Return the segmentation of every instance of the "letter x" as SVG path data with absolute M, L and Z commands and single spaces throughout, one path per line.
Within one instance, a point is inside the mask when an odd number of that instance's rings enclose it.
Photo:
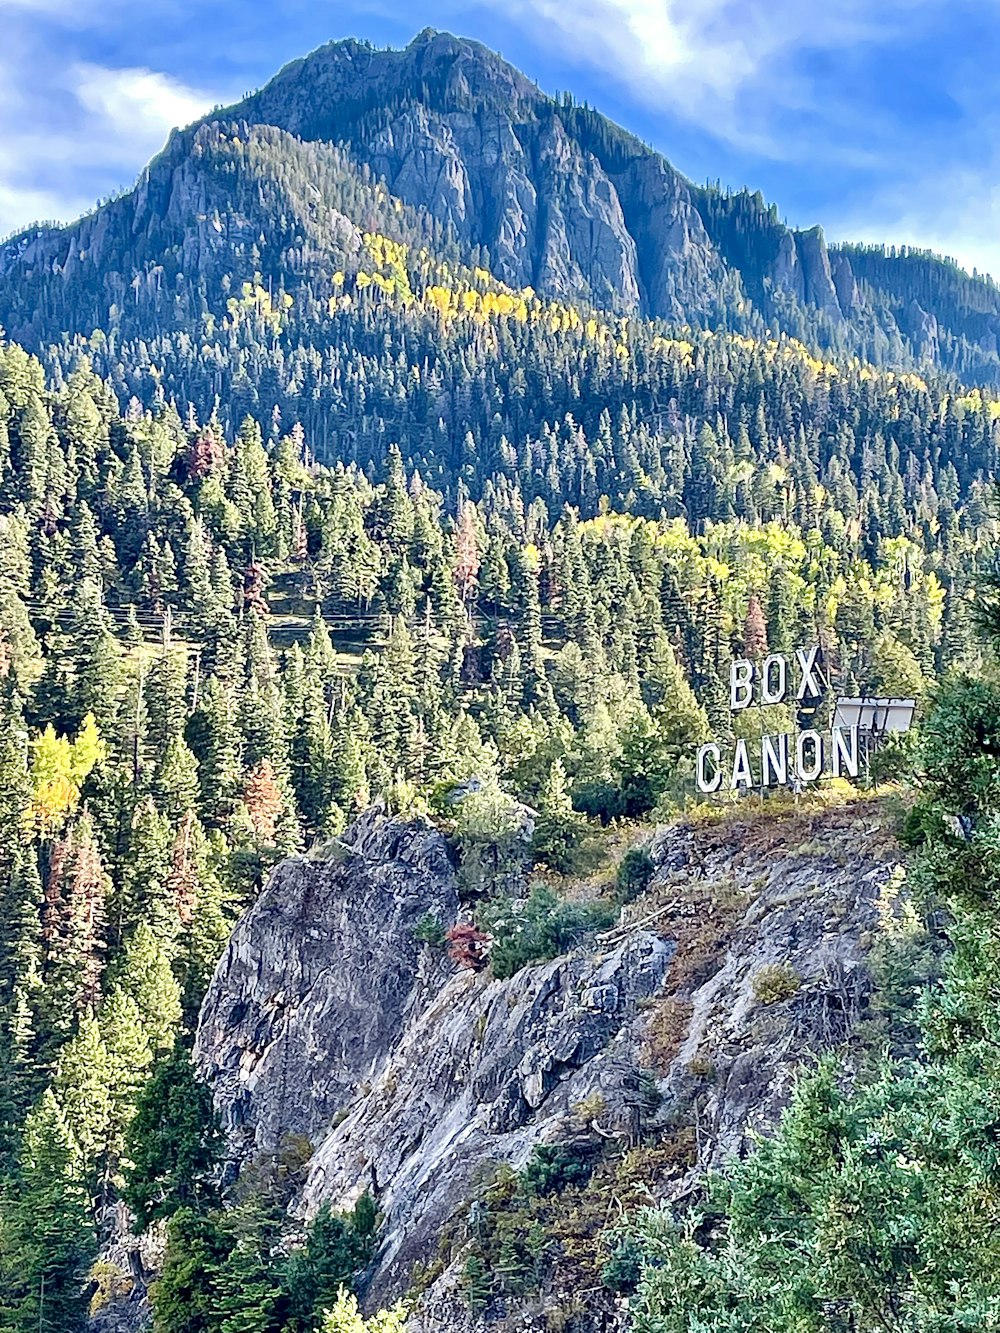
M 807 650 L 803 649 L 796 649 L 797 661 L 802 674 L 800 684 L 796 698 L 801 700 L 808 696 L 820 696 L 823 692 L 823 682 L 816 659 L 820 651 L 818 645 Z

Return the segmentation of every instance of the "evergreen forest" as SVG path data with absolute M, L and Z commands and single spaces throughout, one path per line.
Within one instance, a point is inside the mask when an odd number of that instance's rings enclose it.
M 152 1313 L 154 1333 L 390 1333 L 404 1324 L 401 1307 L 365 1320 L 351 1292 L 377 1244 L 377 1201 L 365 1194 L 350 1213 L 323 1209 L 289 1246 L 286 1221 L 310 1148 L 296 1142 L 227 1180 L 221 1129 L 189 1055 L 200 1004 L 232 929 L 279 859 L 330 844 L 372 802 L 447 825 L 479 913 L 465 949 L 492 932 L 494 976 L 561 952 L 609 921 L 652 873 L 638 856 L 621 868 L 611 915 L 564 900 L 551 888 L 592 872 L 610 831 L 672 820 L 694 805 L 694 752 L 700 742 L 794 728 L 794 709 L 730 714 L 729 663 L 820 644 L 832 692 L 916 698 L 919 730 L 871 780 L 905 779 L 912 907 L 881 963 L 905 994 L 891 1039 L 846 1076 L 834 1057 L 802 1079 L 778 1132 L 749 1159 L 711 1177 L 693 1211 L 640 1210 L 605 1239 L 605 1287 L 631 1297 L 636 1333 L 921 1333 L 1000 1328 L 996 866 L 1000 768 L 995 592 L 1000 399 L 969 336 L 935 361 L 870 325 L 866 343 L 789 305 L 747 261 L 705 317 L 683 321 L 512 285 L 493 275 L 489 250 L 394 193 L 344 145 L 232 120 L 191 132 L 206 175 L 197 266 L 163 210 L 160 264 L 122 248 L 99 282 L 15 267 L 31 237 L 6 243 L 0 316 L 21 340 L 0 337 L 0 1328 L 5 1333 L 78 1333 L 121 1279 L 105 1248 L 122 1224 L 163 1239 Z M 904 269 L 952 326 L 991 314 L 996 292 L 929 257 L 851 249 L 857 279 L 884 293 Z M 777 221 L 758 199 L 702 194 L 708 234 L 729 256 Z M 504 940 L 498 908 L 532 871 L 549 886 L 524 889 L 526 932 Z M 622 142 L 568 102 L 563 117 L 612 159 Z M 537 815 L 526 865 L 515 853 L 517 810 Z M 456 815 L 455 792 L 477 795 Z

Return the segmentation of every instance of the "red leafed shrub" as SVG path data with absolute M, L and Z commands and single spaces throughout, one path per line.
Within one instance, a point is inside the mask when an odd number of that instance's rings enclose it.
M 189 477 L 194 480 L 199 480 L 220 469 L 225 459 L 224 446 L 210 427 L 204 427 L 189 444 L 187 465 Z
M 486 964 L 487 958 L 486 950 L 490 937 L 473 925 L 460 923 L 451 927 L 446 933 L 448 944 L 448 955 L 459 966 L 476 971 L 481 970 Z

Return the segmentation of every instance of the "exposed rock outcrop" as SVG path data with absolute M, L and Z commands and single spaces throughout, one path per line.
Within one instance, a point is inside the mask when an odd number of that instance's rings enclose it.
M 660 866 L 652 897 L 672 903 L 659 919 L 658 928 L 678 940 L 677 964 L 667 982 L 668 993 L 681 996 L 691 1006 L 676 1054 L 662 1082 L 663 1114 L 670 1116 L 688 1104 L 697 1118 L 701 1167 L 747 1153 L 754 1135 L 772 1128 L 786 1103 L 797 1072 L 823 1052 L 849 1042 L 866 1010 L 873 984 L 866 956 L 890 903 L 886 893 L 899 877 L 900 852 L 873 803 L 856 803 L 818 815 L 767 817 L 700 830 L 680 826 L 660 831 L 651 849 Z M 691 929 L 684 903 L 700 903 L 708 886 L 719 919 L 720 953 L 684 973 L 692 939 L 704 951 L 704 935 Z
M 444 838 L 426 822 L 391 819 L 375 806 L 320 858 L 292 857 L 276 867 L 261 897 L 237 926 L 208 991 L 200 1017 L 195 1055 L 238 1155 L 276 1146 L 285 1134 L 303 1134 L 316 1142 L 379 1069 L 402 1035 L 407 1022 L 441 986 L 429 954 L 413 936 L 420 918 L 429 912 L 445 925 L 454 921 L 458 906 L 457 883 Z
M 324 1203 L 348 1208 L 366 1188 L 375 1193 L 384 1220 L 367 1284 L 373 1305 L 405 1292 L 415 1264 L 433 1259 L 445 1231 L 455 1237 L 452 1263 L 429 1289 L 414 1326 L 423 1333 L 468 1326 L 458 1291 L 465 1209 L 497 1163 L 524 1164 L 536 1144 L 586 1137 L 625 1145 L 635 1138 L 640 1069 L 652 1069 L 659 1081 L 661 1107 L 643 1129 L 695 1124 L 698 1149 L 695 1171 L 747 1150 L 751 1134 L 774 1125 L 802 1063 L 852 1038 L 872 988 L 865 954 L 882 917 L 899 855 L 873 804 L 859 803 L 819 815 L 736 818 L 714 825 L 661 829 L 650 846 L 658 871 L 648 893 L 628 909 L 619 927 L 568 955 L 524 968 L 506 981 L 459 969 L 413 937 L 414 926 L 428 910 L 446 925 L 459 912 L 458 885 L 443 837 L 425 820 L 402 821 L 372 810 L 344 836 L 343 849 L 326 859 L 293 858 L 276 868 L 260 900 L 238 926 L 204 1003 L 197 1043 L 199 1065 L 212 1086 L 237 1156 L 276 1143 L 288 1131 L 306 1133 L 317 1146 L 297 1212 L 306 1217 Z M 677 1178 L 648 1184 L 668 1197 L 690 1186 Z
M 559 1141 L 578 1106 L 599 1093 L 601 1133 L 627 1140 L 635 1108 L 629 1098 L 635 1082 L 639 1006 L 659 990 L 672 952 L 670 945 L 649 932 L 638 932 L 608 951 L 588 957 L 580 953 L 524 969 L 508 981 L 495 981 L 468 972 L 454 977 L 408 1029 L 368 1091 L 324 1142 L 313 1161 L 303 1197 L 307 1214 L 328 1199 L 346 1207 L 368 1186 L 377 1194 L 385 1223 L 372 1274 L 380 1292 L 395 1295 L 405 1291 L 413 1264 L 428 1257 L 445 1225 L 472 1195 L 474 1180 L 490 1162 L 523 1166 L 536 1143 Z
M 197 1063 L 212 1089 L 236 1158 L 277 1146 L 284 1134 L 306 1134 L 317 1145 L 301 1205 L 307 1216 L 325 1201 L 346 1208 L 368 1187 L 376 1195 L 385 1222 L 371 1275 L 380 1294 L 397 1295 L 406 1289 L 412 1264 L 432 1250 L 442 1227 L 471 1196 L 473 1177 L 490 1161 L 522 1165 L 536 1143 L 557 1140 L 577 1104 L 600 1092 L 602 1133 L 627 1138 L 634 1109 L 629 1097 L 636 1081 L 640 1005 L 659 990 L 673 946 L 650 931 L 631 932 L 609 946 L 525 968 L 506 981 L 458 969 L 415 940 L 414 927 L 427 912 L 447 926 L 458 911 L 457 884 L 444 839 L 428 822 L 393 819 L 375 808 L 355 824 L 324 859 L 291 858 L 277 867 L 258 902 L 237 926 L 202 1008 L 196 1047 Z

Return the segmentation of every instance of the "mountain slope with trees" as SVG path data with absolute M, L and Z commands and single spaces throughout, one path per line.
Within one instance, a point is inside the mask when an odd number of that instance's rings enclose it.
M 690 803 L 693 747 L 707 736 L 792 727 L 791 711 L 731 717 L 726 686 L 730 661 L 819 642 L 834 690 L 915 696 L 925 714 L 948 672 L 984 666 L 975 618 L 994 557 L 1000 409 L 989 347 L 994 289 L 931 257 L 853 250 L 830 254 L 818 234 L 790 234 L 756 198 L 693 189 L 648 150 L 586 108 L 552 101 L 480 47 L 428 33 L 401 54 L 338 43 L 291 67 L 252 99 L 174 136 L 134 189 L 69 228 L 33 229 L 1 250 L 0 382 L 0 1330 L 75 1333 L 135 1277 L 109 1268 L 105 1245 L 128 1217 L 168 1232 L 156 1333 L 319 1333 L 333 1304 L 351 1322 L 350 1295 L 379 1243 L 376 1197 L 288 1232 L 313 1145 L 298 1138 L 248 1164 L 236 1181 L 220 1172 L 220 1128 L 188 1055 L 204 994 L 237 919 L 255 903 L 270 867 L 292 853 L 344 855 L 336 840 L 372 801 L 430 818 L 447 835 L 465 899 L 451 939 L 433 918 L 413 928 L 441 965 L 507 977 L 589 941 L 648 888 L 652 869 L 636 842 Z M 971 854 L 986 856 L 995 800 L 989 789 L 967 810 L 959 778 L 913 836 L 935 856 L 962 856 L 948 820 L 978 820 Z M 971 679 L 952 697 L 977 783 L 989 785 L 997 756 L 991 687 Z M 548 1144 L 525 1178 L 500 1188 L 512 1215 L 580 1181 L 572 1161 Z M 653 1243 L 679 1220 L 655 1217 L 624 1256 L 653 1321 L 663 1316 Z M 725 1270 L 703 1234 L 693 1261 L 726 1308 L 751 1269 Z M 473 1307 L 498 1234 L 486 1230 L 467 1282 Z M 925 759 L 932 795 L 951 759 L 930 748 Z M 884 761 L 895 776 L 910 762 L 903 746 Z M 951 893 L 945 905 L 960 924 L 968 904 Z
M 692 186 L 660 155 L 586 105 L 547 96 L 499 57 L 476 43 L 427 30 L 402 51 L 378 50 L 354 41 L 334 42 L 285 68 L 262 90 L 174 135 L 131 190 L 70 227 L 33 227 L 0 246 L 0 319 L 10 334 L 37 351 L 101 330 L 111 342 L 96 349 L 100 373 L 137 362 L 132 340 L 180 339 L 181 347 L 149 349 L 158 368 L 184 352 L 187 340 L 207 344 L 234 375 L 245 357 L 267 356 L 275 342 L 286 357 L 306 347 L 321 361 L 328 356 L 327 303 L 336 296 L 344 244 L 354 252 L 349 226 L 383 231 L 394 241 L 429 246 L 437 259 L 459 258 L 471 268 L 483 267 L 513 290 L 618 315 L 669 320 L 674 326 L 725 328 L 759 337 L 769 330 L 882 365 L 937 367 L 972 381 L 998 379 L 1000 294 L 994 285 L 930 254 L 846 246 L 828 248 L 820 228 L 794 232 L 758 194 Z M 242 354 L 217 325 L 247 281 L 296 302 L 290 321 L 241 332 Z M 212 388 L 190 385 L 199 411 L 210 410 Z M 298 417 L 309 389 L 294 385 Z M 217 382 L 225 410 L 232 390 Z M 372 200 L 373 189 L 399 201 Z

